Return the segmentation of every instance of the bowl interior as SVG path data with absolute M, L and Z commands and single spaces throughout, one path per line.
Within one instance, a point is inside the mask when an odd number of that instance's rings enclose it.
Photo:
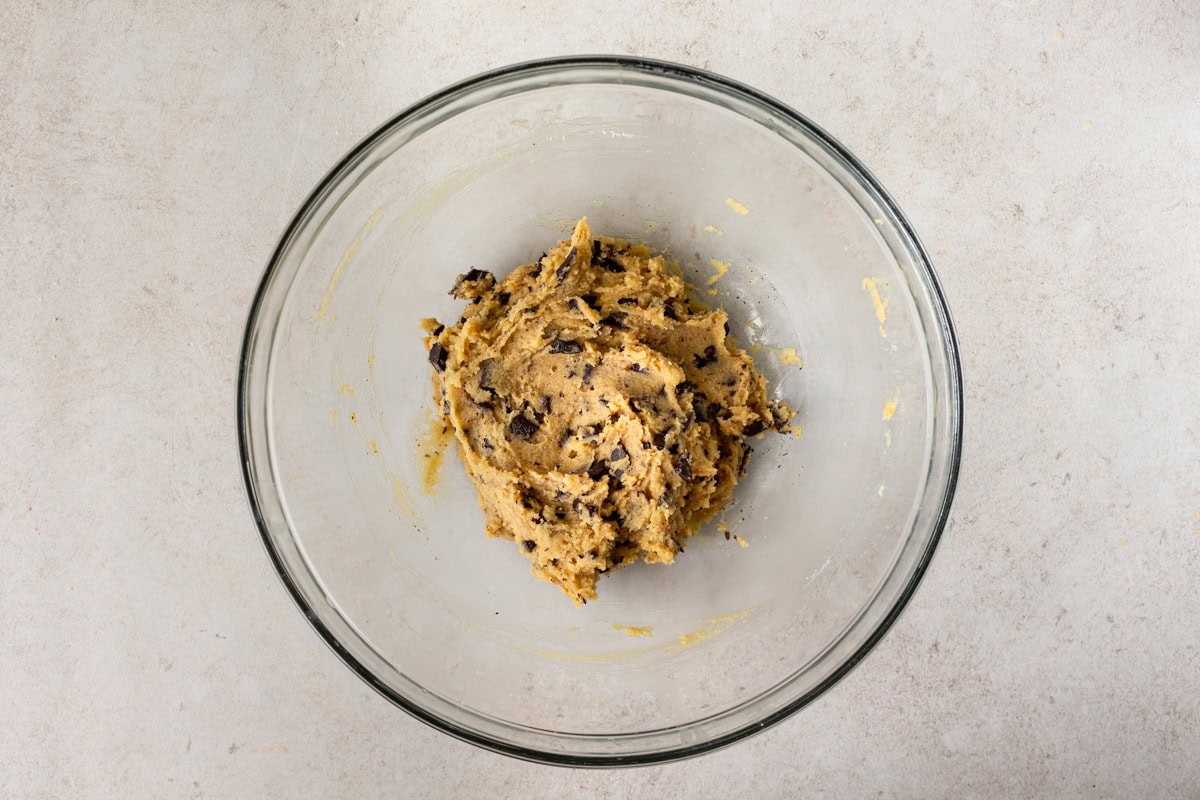
M 899 214 L 832 142 L 730 87 L 647 68 L 587 64 L 509 73 L 442 96 L 380 131 L 342 165 L 303 210 L 272 263 L 252 325 L 244 390 L 251 489 L 271 548 L 292 589 L 342 655 L 388 696 L 461 736 L 542 758 L 625 758 L 704 747 L 781 713 L 814 695 L 878 634 L 911 587 L 936 538 L 957 452 L 953 348 L 931 278 Z M 678 260 L 705 302 L 728 310 L 734 337 L 752 351 L 774 394 L 797 409 L 802 436 L 764 436 L 732 504 L 693 538 L 672 566 L 636 565 L 604 578 L 599 601 L 577 609 L 552 586 L 536 580 L 511 542 L 485 539 L 473 489 L 432 416 L 429 370 L 417 323 L 422 317 L 456 320 L 462 305 L 446 295 L 456 275 L 476 266 L 501 274 L 538 256 L 585 214 L 595 232 L 640 241 Z M 716 282 L 713 259 L 729 267 Z

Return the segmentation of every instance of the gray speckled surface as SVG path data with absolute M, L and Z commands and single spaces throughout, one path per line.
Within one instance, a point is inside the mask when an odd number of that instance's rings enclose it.
M 0 795 L 31 796 L 324 797 L 581 796 L 850 797 L 1194 796 L 1200 781 L 1200 420 L 1200 222 L 1200 15 L 1192 3 L 1028 3 L 892 4 L 852 11 L 831 3 L 644 3 L 529 2 L 516 4 L 247 3 L 243 4 L 7 3 L 0 11 L 0 442 L 0 527 L 7 543 L 0 564 Z M 395 111 L 445 84 L 494 66 L 544 55 L 606 51 L 652 55 L 717 70 L 774 94 L 822 124 L 870 165 L 908 213 L 935 259 L 959 328 L 967 390 L 964 467 L 952 519 L 924 586 L 882 645 L 843 682 L 800 715 L 737 747 L 681 764 L 608 774 L 534 766 L 476 750 L 439 734 L 394 709 L 343 667 L 310 630 L 274 577 L 244 502 L 233 427 L 235 366 L 246 309 L 274 240 L 309 188 L 348 147 Z

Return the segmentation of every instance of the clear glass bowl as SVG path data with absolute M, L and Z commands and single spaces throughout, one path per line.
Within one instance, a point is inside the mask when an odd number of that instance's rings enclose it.
M 879 640 L 915 590 L 946 520 L 960 457 L 961 386 L 951 320 L 928 259 L 899 209 L 865 168 L 828 134 L 777 101 L 727 79 L 676 65 L 614 56 L 533 62 L 492 72 L 444 90 L 398 115 L 347 154 L 303 204 L 270 261 L 249 317 L 240 371 L 239 430 L 246 484 L 267 550 L 298 605 L 337 655 L 380 693 L 415 716 L 461 739 L 518 757 L 574 765 L 624 765 L 682 758 L 729 744 L 786 717 L 834 684 Z M 456 275 L 474 266 L 502 272 L 535 258 L 585 214 L 595 232 L 633 239 L 672 255 L 706 291 L 715 259 L 730 265 L 707 300 L 728 309 L 735 337 L 753 352 L 775 395 L 799 410 L 800 437 L 771 435 L 760 442 L 732 506 L 695 536 L 675 565 L 633 565 L 602 580 L 599 601 L 577 609 L 554 586 L 537 581 L 511 542 L 485 539 L 480 509 L 451 444 L 437 476 L 438 438 L 431 426 L 430 369 L 417 327 L 420 317 L 456 318 L 461 305 L 446 295 Z M 736 537 L 728 540 L 715 526 L 723 519 Z

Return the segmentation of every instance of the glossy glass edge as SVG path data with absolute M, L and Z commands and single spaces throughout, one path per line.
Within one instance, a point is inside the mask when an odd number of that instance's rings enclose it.
M 456 738 L 495 752 L 539 763 L 580 767 L 614 767 L 646 765 L 686 759 L 730 745 L 782 721 L 820 696 L 853 669 L 885 635 L 910 600 L 927 569 L 945 527 L 955 491 L 961 462 L 963 405 L 961 369 L 957 340 L 945 297 L 928 255 L 899 207 L 872 174 L 835 139 L 805 117 L 771 97 L 731 79 L 697 69 L 658 60 L 616 56 L 575 56 L 524 62 L 484 73 L 437 92 L 403 110 L 367 136 L 334 166 L 304 200 L 273 251 L 250 306 L 239 362 L 237 407 L 239 450 L 248 503 L 271 562 L 292 599 L 330 649 L 369 686 L 416 718 Z M 437 107 L 489 84 L 546 73 L 592 68 L 618 68 L 696 83 L 760 107 L 800 129 L 837 158 L 845 169 L 896 220 L 901 238 L 928 287 L 941 332 L 949 374 L 950 452 L 941 505 L 928 541 L 908 581 L 889 610 L 853 654 L 812 689 L 762 719 L 715 738 L 691 745 L 634 754 L 574 754 L 531 749 L 469 730 L 432 714 L 383 684 L 343 646 L 310 607 L 275 546 L 260 504 L 251 457 L 248 399 L 251 358 L 258 332 L 257 326 L 272 275 L 292 241 L 342 175 L 357 164 L 387 133 Z M 624 738 L 561 734 L 562 739 Z M 635 739 L 644 734 L 628 734 Z

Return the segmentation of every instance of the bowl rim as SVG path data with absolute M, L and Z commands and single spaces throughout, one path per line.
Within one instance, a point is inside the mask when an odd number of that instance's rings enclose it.
M 630 767 L 677 761 L 724 748 L 775 725 L 805 707 L 845 677 L 882 640 L 911 599 L 929 567 L 949 517 L 961 466 L 963 398 L 960 354 L 950 310 L 928 254 L 902 210 L 871 172 L 840 142 L 803 115 L 773 97 L 740 82 L 706 70 L 658 59 L 619 55 L 576 55 L 529 60 L 486 71 L 452 84 L 402 109 L 356 144 L 317 183 L 292 216 L 266 264 L 249 309 L 239 357 L 236 406 L 239 454 L 247 501 L 265 549 L 278 577 L 307 621 L 338 658 L 374 690 L 413 717 L 442 732 L 487 750 L 537 763 L 574 767 Z M 261 505 L 253 466 L 249 406 L 252 353 L 268 287 L 294 237 L 345 171 L 392 131 L 434 108 L 486 85 L 533 74 L 560 73 L 589 69 L 626 70 L 703 86 L 754 103 L 799 130 L 836 156 L 863 187 L 892 214 L 899 233 L 914 258 L 916 271 L 926 279 L 932 308 L 944 340 L 947 370 L 949 458 L 941 503 L 931 528 L 929 540 L 894 602 L 852 654 L 809 690 L 764 717 L 707 740 L 635 754 L 580 754 L 535 749 L 464 728 L 427 710 L 382 682 L 340 642 L 308 603 L 277 548 Z M 620 738 L 609 735 L 561 734 L 564 738 L 588 740 Z

